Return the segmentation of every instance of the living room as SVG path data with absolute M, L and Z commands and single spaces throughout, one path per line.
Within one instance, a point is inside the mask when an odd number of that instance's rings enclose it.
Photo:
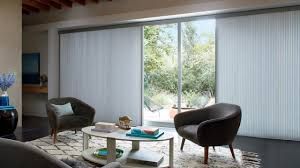
M 151 1 L 143 0 L 5 0 L 0 2 L 0 18 L 3 24 L 0 29 L 0 94 L 0 155 L 1 167 L 134 167 L 185 167 L 189 168 L 212 167 L 299 167 L 300 142 L 300 107 L 299 103 L 300 83 L 299 76 L 300 0 L 239 1 L 235 0 L 173 0 L 167 1 L 155 0 Z

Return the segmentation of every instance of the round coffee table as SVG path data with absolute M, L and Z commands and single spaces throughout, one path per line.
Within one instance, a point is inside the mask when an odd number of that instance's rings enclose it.
M 131 163 L 127 162 L 127 158 L 130 153 L 138 151 L 140 148 L 140 142 L 150 142 L 165 141 L 169 141 L 169 160 L 164 159 L 162 163 L 157 167 L 162 168 L 168 167 L 173 168 L 174 146 L 174 136 L 169 133 L 165 132 L 162 136 L 157 139 L 153 139 L 136 137 L 126 136 L 126 134 L 127 130 L 123 130 L 119 129 L 111 133 L 100 132 L 92 131 L 92 129 L 96 127 L 92 126 L 89 126 L 89 127 L 82 128 L 83 136 L 83 150 L 82 154 L 83 158 L 89 161 L 99 164 L 103 165 L 116 161 L 121 163 L 123 167 L 130 168 L 153 168 L 155 167 L 136 163 Z M 89 148 L 89 137 L 92 136 L 101 138 L 105 138 L 107 141 L 107 145 L 108 153 L 107 160 L 102 159 L 94 157 L 93 152 L 97 149 L 93 148 Z M 125 150 L 121 158 L 116 159 L 116 140 L 129 141 L 133 142 L 132 143 L 132 149 L 128 151 Z

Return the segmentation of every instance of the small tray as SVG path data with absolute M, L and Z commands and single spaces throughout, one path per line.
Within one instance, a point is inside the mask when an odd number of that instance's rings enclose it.
M 108 152 L 107 148 L 100 148 L 102 149 L 97 149 L 93 154 L 93 156 L 98 157 L 96 158 L 107 159 Z M 116 158 L 120 158 L 123 154 L 125 152 L 121 149 L 118 149 L 117 147 L 116 152 Z

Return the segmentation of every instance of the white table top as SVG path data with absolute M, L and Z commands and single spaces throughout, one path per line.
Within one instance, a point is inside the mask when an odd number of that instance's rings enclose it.
M 157 139 L 153 139 L 147 138 L 138 137 L 126 136 L 126 132 L 128 132 L 128 130 L 124 130 L 117 128 L 115 132 L 110 133 L 100 132 L 90 130 L 96 127 L 94 126 L 88 126 L 90 127 L 86 127 L 82 128 L 82 132 L 89 135 L 97 137 L 106 138 L 110 138 L 118 140 L 131 141 L 142 141 L 147 142 L 160 141 L 164 141 L 169 140 L 175 137 L 172 134 L 165 132 L 164 133 L 162 136 Z

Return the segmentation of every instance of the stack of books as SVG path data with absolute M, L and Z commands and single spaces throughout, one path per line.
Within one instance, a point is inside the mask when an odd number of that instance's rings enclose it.
M 99 122 L 95 124 L 95 128 L 92 129 L 92 131 L 103 132 L 110 133 L 116 130 L 116 126 L 115 123 Z
M 158 128 L 150 127 L 134 127 L 129 131 L 128 131 L 126 135 L 129 136 L 141 137 L 148 138 L 156 139 L 163 135 L 165 133 Z

